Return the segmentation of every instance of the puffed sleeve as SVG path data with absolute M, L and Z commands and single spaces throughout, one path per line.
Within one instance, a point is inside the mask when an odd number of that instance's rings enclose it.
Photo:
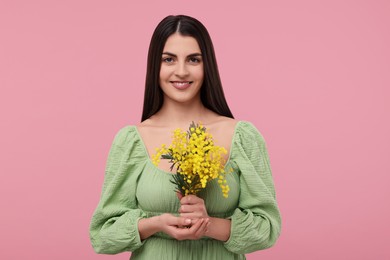
M 229 240 L 224 243 L 225 247 L 230 251 L 235 253 L 244 254 L 271 247 L 276 241 L 279 236 L 281 228 L 281 219 L 276 200 L 274 187 L 268 155 L 265 142 L 262 136 L 254 126 L 248 122 L 240 122 L 241 124 L 234 140 L 236 149 L 232 150 L 232 158 L 237 167 L 240 180 L 240 194 L 238 206 L 231 217 L 231 234 Z
M 93 248 L 97 253 L 108 254 L 114 254 L 126 251 L 133 251 L 143 245 L 138 232 L 138 220 L 145 217 L 144 211 L 138 208 L 135 195 L 137 179 L 141 171 L 139 162 L 142 161 L 142 155 L 134 141 L 135 133 L 130 125 L 121 129 L 116 135 L 110 150 L 106 164 L 105 177 L 100 200 L 91 220 L 90 229 L 90 237 Z

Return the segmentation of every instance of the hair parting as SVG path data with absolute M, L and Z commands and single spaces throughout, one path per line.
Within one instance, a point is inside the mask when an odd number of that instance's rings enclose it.
M 180 29 L 181 21 L 179 20 L 177 24 L 176 30 L 175 31 L 176 33 L 180 33 Z

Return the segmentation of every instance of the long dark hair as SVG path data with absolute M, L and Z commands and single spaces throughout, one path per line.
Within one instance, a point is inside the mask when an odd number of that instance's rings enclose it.
M 199 45 L 202 55 L 204 63 L 204 77 L 203 84 L 200 91 L 201 100 L 204 106 L 218 114 L 227 117 L 234 118 L 227 104 L 222 87 L 213 45 L 208 32 L 204 25 L 194 18 L 183 15 L 174 16 L 170 15 L 163 19 L 156 28 L 152 36 L 149 48 L 148 54 L 146 78 L 145 86 L 144 101 L 142 117 L 141 121 L 144 121 L 159 111 L 163 104 L 163 93 L 159 85 L 159 76 L 162 52 L 168 37 L 175 33 L 179 33 L 184 36 L 190 36 L 195 38 Z

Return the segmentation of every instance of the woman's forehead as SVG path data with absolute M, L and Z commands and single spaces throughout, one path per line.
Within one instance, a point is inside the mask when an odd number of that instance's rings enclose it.
M 176 33 L 168 37 L 168 38 L 164 46 L 163 52 L 167 52 L 172 53 L 177 55 L 181 55 L 185 54 L 187 55 L 195 53 L 201 53 L 201 51 L 199 45 L 197 41 L 194 37 L 190 36 L 184 36 L 180 34 Z

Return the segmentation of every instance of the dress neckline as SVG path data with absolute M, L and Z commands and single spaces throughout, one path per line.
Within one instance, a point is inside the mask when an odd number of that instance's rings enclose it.
M 160 168 L 158 166 L 154 165 L 150 156 L 147 148 L 138 129 L 136 125 L 131 126 L 133 127 L 141 145 L 143 148 L 144 153 L 147 159 L 147 163 L 148 163 L 154 168 L 160 172 L 171 175 L 173 175 L 173 173 Z M 227 165 L 230 163 L 232 155 L 232 149 L 233 151 L 235 137 L 237 133 L 237 130 L 242 121 L 238 121 L 235 126 L 234 129 L 230 147 L 229 151 L 229 155 L 227 159 L 225 164 L 224 169 L 226 172 Z

